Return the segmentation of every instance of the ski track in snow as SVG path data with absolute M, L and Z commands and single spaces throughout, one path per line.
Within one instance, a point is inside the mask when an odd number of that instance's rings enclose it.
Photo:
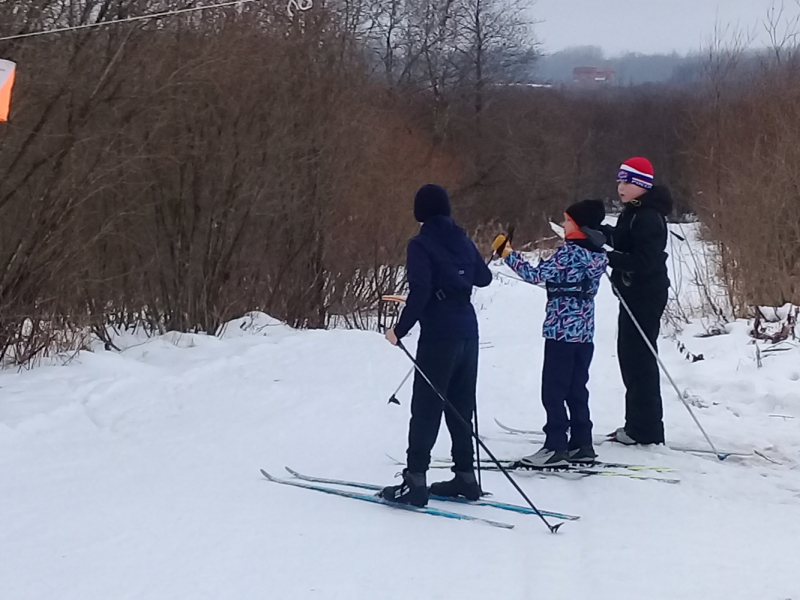
M 171 334 L 148 340 L 126 336 L 123 353 L 83 352 L 67 365 L 0 371 L 0 597 L 11 600 L 161 599 L 476 599 L 593 598 L 800 600 L 800 349 L 765 357 L 760 370 L 743 322 L 732 325 L 729 335 L 703 339 L 691 337 L 701 325 L 689 326 L 679 339 L 707 360 L 689 364 L 668 338 L 660 340 L 661 355 L 679 386 L 698 396 L 707 406 L 693 410 L 722 450 L 759 450 L 781 465 L 755 457 L 724 461 L 657 448 L 598 447 L 601 460 L 675 467 L 681 485 L 603 477 L 574 479 L 523 474 L 516 479 L 540 508 L 582 515 L 551 536 L 536 517 L 453 504 L 439 507 L 516 524 L 512 531 L 403 512 L 269 483 L 258 468 L 282 475 L 284 464 L 313 475 L 391 484 L 397 469 L 384 454 L 404 455 L 410 385 L 400 392 L 401 408 L 385 402 L 409 368 L 406 358 L 375 333 L 352 331 L 293 331 L 265 317 L 231 323 L 223 338 Z M 545 417 L 538 397 L 543 344 L 544 291 L 500 277 L 491 287 L 476 293 L 483 342 L 479 383 L 481 431 L 498 457 L 518 456 L 536 450 L 536 444 L 498 430 L 493 418 L 518 428 L 539 429 Z M 623 423 L 623 390 L 615 357 L 616 302 L 605 280 L 597 303 L 598 327 L 590 386 L 595 433 L 609 432 Z M 703 448 L 704 441 L 668 381 L 662 379 L 669 441 Z M 484 485 L 501 501 L 522 502 L 500 473 L 484 473 Z M 450 445 L 444 428 L 433 454 L 446 455 Z M 449 475 L 447 471 L 431 470 L 429 480 Z

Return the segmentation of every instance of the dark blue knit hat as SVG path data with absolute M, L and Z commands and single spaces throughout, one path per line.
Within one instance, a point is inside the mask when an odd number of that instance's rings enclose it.
M 418 222 L 423 223 L 430 218 L 436 216 L 451 216 L 451 210 L 449 198 L 447 191 L 441 186 L 434 184 L 426 184 L 417 191 L 414 201 L 414 214 L 415 218 Z

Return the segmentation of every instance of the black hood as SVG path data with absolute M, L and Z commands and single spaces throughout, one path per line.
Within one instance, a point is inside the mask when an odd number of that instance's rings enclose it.
M 666 217 L 672 213 L 673 207 L 673 201 L 669 189 L 663 186 L 657 185 L 638 198 L 640 206 L 645 206 L 653 208 Z
M 464 242 L 467 238 L 465 230 L 456 224 L 452 217 L 439 215 L 427 218 L 420 230 L 421 236 L 434 238 L 440 243 L 453 252 L 457 252 L 463 248 Z

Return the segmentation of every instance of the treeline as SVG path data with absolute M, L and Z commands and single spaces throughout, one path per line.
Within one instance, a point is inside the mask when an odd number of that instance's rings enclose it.
M 651 157 L 661 180 L 673 188 L 681 213 L 697 208 L 714 225 L 708 230 L 732 249 L 739 237 L 733 224 L 718 225 L 719 204 L 737 202 L 753 190 L 738 177 L 723 175 L 762 150 L 780 174 L 794 142 L 777 122 L 793 127 L 786 102 L 795 86 L 789 61 L 742 95 L 722 68 L 706 90 L 658 86 L 606 90 L 590 94 L 513 85 L 538 57 L 523 6 L 499 0 L 387 0 L 330 2 L 289 18 L 284 1 L 257 3 L 0 43 L 0 56 L 18 62 L 18 77 L 10 123 L 0 125 L 0 354 L 20 364 L 75 342 L 81 332 L 92 331 L 113 346 L 108 327 L 217 332 L 223 323 L 250 310 L 262 310 L 297 327 L 327 327 L 333 322 L 368 327 L 380 295 L 399 289 L 406 240 L 416 229 L 411 210 L 413 193 L 420 184 L 435 180 L 451 189 L 456 217 L 474 233 L 487 234 L 515 222 L 521 240 L 540 238 L 568 202 L 585 197 L 614 198 L 616 166 L 631 154 Z M 0 36 L 105 21 L 194 5 L 182 0 L 83 0 L 66 6 L 57 0 L 32 0 L 0 5 Z M 769 142 L 745 127 L 739 111 L 756 111 L 751 123 L 775 123 Z M 783 201 L 791 203 L 789 179 L 781 176 Z M 771 103 L 757 102 L 763 93 L 784 94 Z M 733 268 L 744 268 L 742 256 L 731 256 Z M 784 272 L 798 274 L 783 257 Z
M 615 70 L 615 85 L 637 85 L 645 83 L 663 83 L 679 81 L 683 83 L 700 81 L 703 57 L 695 55 L 682 55 L 675 52 L 667 54 L 647 54 L 628 52 L 620 56 L 607 57 L 601 48 L 596 46 L 575 46 L 543 56 L 530 74 L 532 80 L 557 84 L 570 84 L 573 80 L 573 69 L 577 67 L 609 67 Z

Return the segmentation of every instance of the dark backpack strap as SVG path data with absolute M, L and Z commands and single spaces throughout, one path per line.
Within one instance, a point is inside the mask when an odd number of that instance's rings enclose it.
M 463 290 L 445 290 L 441 288 L 434 290 L 433 294 L 436 299 L 440 301 L 448 300 L 456 302 L 471 302 L 471 289 L 468 293 Z
M 559 298 L 576 298 L 582 300 L 592 300 L 591 289 L 591 279 L 587 277 L 579 282 L 547 282 L 546 285 L 548 300 Z

